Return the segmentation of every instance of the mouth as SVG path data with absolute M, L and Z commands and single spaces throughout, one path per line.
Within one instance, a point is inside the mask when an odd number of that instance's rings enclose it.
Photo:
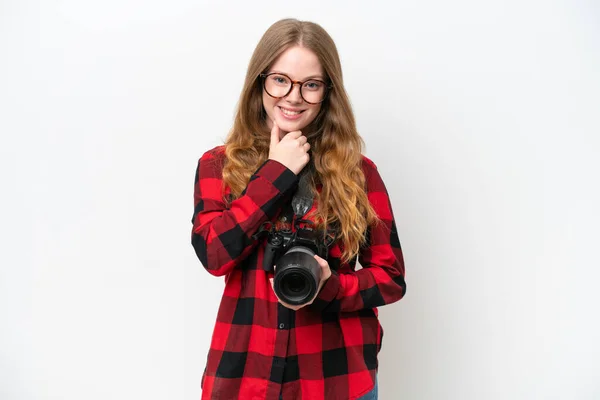
M 280 106 L 278 106 L 281 115 L 286 119 L 293 120 L 298 119 L 305 110 L 296 110 L 284 108 Z

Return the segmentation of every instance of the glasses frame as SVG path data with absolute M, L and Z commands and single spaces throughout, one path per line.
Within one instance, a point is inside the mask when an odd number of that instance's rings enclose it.
M 333 89 L 333 85 L 328 85 L 327 83 L 320 79 L 311 78 L 304 81 L 299 81 L 291 79 L 289 76 L 283 73 L 275 72 L 269 73 L 263 73 L 259 74 L 259 77 L 262 78 L 263 82 L 262 86 L 266 93 L 272 98 L 279 99 L 287 97 L 291 92 L 296 84 L 300 84 L 299 91 L 302 100 L 309 104 L 314 105 L 322 103 L 325 100 L 331 89 Z M 271 95 L 266 88 L 266 78 L 272 75 L 280 75 L 284 76 L 289 79 L 291 83 L 289 91 L 284 95 L 279 97 Z M 314 103 L 307 101 L 304 97 L 302 93 L 302 88 L 303 84 L 311 81 L 316 81 L 322 83 L 325 87 L 325 92 L 321 101 Z

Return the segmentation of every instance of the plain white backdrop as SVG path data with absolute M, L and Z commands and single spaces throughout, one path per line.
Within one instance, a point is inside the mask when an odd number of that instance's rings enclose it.
M 200 383 L 223 282 L 204 271 L 190 244 L 194 171 L 201 153 L 221 143 L 229 130 L 250 55 L 265 29 L 280 18 L 293 17 L 319 22 L 335 39 L 342 59 L 345 82 L 367 150 L 365 154 L 376 162 L 389 190 L 405 256 L 408 291 L 403 301 L 380 309 L 385 333 L 380 366 L 380 391 L 382 400 L 600 399 L 599 245 L 600 7 L 596 1 L 487 1 L 283 2 L 115 1 L 49 1 L 1 0 L 0 5 L 0 171 L 2 190 L 0 213 L 0 400 L 199 399 Z

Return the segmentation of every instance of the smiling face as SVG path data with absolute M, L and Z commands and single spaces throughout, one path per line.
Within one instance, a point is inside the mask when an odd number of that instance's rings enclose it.
M 281 138 L 287 133 L 292 131 L 301 130 L 310 124 L 317 116 L 321 108 L 321 104 L 310 104 L 304 101 L 300 93 L 300 85 L 296 84 L 288 95 L 282 98 L 273 98 L 263 89 L 262 97 L 263 105 L 267 115 L 267 123 L 270 130 L 275 120 L 281 131 Z M 319 79 L 325 81 L 324 73 L 317 56 L 310 50 L 300 46 L 296 46 L 288 49 L 277 58 L 267 73 L 283 73 L 295 81 L 305 81 L 311 78 Z

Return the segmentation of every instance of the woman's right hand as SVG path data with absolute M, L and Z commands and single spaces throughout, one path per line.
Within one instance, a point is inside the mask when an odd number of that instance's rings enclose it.
M 271 132 L 270 150 L 268 158 L 279 162 L 284 165 L 297 175 L 299 175 L 300 171 L 307 165 L 310 159 L 308 152 L 310 145 L 307 141 L 307 137 L 303 136 L 301 131 L 294 131 L 287 133 L 280 141 L 280 130 L 274 120 Z

